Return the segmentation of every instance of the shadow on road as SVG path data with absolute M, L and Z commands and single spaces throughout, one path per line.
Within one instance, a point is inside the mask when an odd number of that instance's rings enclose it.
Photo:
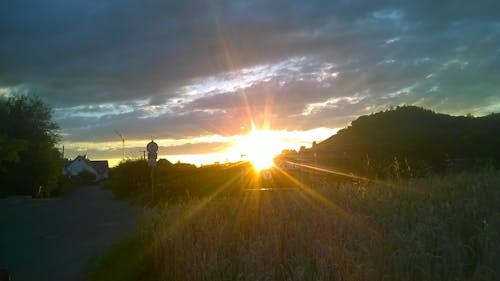
M 84 276 L 83 271 L 88 260 L 93 256 L 102 254 L 105 249 L 133 230 L 136 225 L 139 214 L 139 210 L 124 202 L 114 199 L 111 193 L 96 186 L 90 186 L 77 189 L 63 198 L 35 200 L 28 197 L 15 197 L 0 199 L 0 269 L 4 268 L 8 270 L 13 281 L 34 280 L 83 280 Z

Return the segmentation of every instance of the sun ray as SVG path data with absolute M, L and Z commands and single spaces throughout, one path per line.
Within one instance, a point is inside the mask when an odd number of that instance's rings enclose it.
M 348 178 L 355 180 L 358 180 L 372 183 L 384 186 L 390 188 L 397 188 L 398 190 L 402 190 L 418 194 L 423 194 L 425 193 L 421 190 L 411 188 L 398 184 L 392 182 L 379 180 L 355 175 L 333 170 L 320 167 L 313 166 L 301 163 L 290 161 L 286 162 L 295 165 L 304 169 L 309 169 L 317 172 L 331 174 Z
M 215 190 L 211 195 L 199 200 L 199 203 L 195 205 L 188 209 L 171 224 L 167 228 L 163 230 L 164 237 L 168 237 L 175 234 L 179 229 L 188 224 L 191 219 L 197 214 L 201 212 L 208 204 L 210 202 L 215 198 L 223 191 L 236 181 L 239 177 L 239 175 L 235 175 L 229 179 L 222 185 Z
M 373 233 L 378 236 L 378 232 L 373 228 L 368 225 L 360 219 L 356 217 L 351 214 L 346 210 L 339 205 L 330 200 L 325 197 L 319 192 L 308 186 L 295 178 L 284 170 L 278 167 L 277 170 L 295 183 L 299 187 L 301 191 L 305 192 L 310 198 L 324 206 L 338 215 L 352 226 L 361 231 L 369 231 Z

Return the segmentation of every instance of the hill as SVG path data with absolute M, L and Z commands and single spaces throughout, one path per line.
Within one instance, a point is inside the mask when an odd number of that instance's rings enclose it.
M 335 167 L 342 170 L 369 175 L 381 175 L 394 172 L 414 175 L 433 171 L 458 170 L 474 168 L 479 166 L 500 167 L 500 114 L 491 114 L 483 117 L 461 116 L 452 116 L 413 106 L 401 106 L 389 110 L 359 117 L 348 126 L 306 152 L 312 155 L 316 152 L 316 161 L 322 164 Z

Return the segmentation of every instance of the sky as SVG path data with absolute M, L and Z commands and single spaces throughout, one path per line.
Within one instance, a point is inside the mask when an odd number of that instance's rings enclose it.
M 240 153 L 233 148 L 254 128 L 274 132 L 288 148 L 296 149 L 327 138 L 359 116 L 404 104 L 421 106 L 436 111 L 456 115 L 472 114 L 478 116 L 500 111 L 500 1 L 473 1 L 383 1 L 333 0 L 317 1 L 289 0 L 267 1 L 232 0 L 225 1 L 87 0 L 2 0 L 0 4 L 0 96 L 27 95 L 39 97 L 53 109 L 53 118 L 60 125 L 61 141 L 67 158 L 86 153 L 91 159 L 120 159 L 122 152 L 122 143 L 116 131 L 125 137 L 125 157 L 138 158 L 151 138 L 158 142 L 160 155 L 170 160 L 199 164 L 214 161 L 233 161 Z

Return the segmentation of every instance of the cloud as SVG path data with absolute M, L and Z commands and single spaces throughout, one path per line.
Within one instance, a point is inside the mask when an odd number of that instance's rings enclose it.
M 2 95 L 24 93 L 38 95 L 54 107 L 55 118 L 60 125 L 66 141 L 106 141 L 113 138 L 114 130 L 124 131 L 130 138 L 143 139 L 152 135 L 161 138 L 185 138 L 216 134 L 228 136 L 249 128 L 252 121 L 262 126 L 269 125 L 273 128 L 293 130 L 343 126 L 357 116 L 398 104 L 415 104 L 454 114 L 486 114 L 497 108 L 500 84 L 500 24 L 498 13 L 500 6 L 498 1 L 455 1 L 439 4 L 434 1 L 284 1 L 133 1 L 129 0 L 93 1 L 7 1 L 0 2 L 0 91 Z

